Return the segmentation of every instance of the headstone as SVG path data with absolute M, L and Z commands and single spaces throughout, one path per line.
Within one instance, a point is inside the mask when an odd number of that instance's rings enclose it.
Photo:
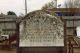
M 64 46 L 64 32 L 63 28 L 64 30 L 63 23 L 60 18 L 53 15 L 53 16 L 44 12 L 40 11 L 34 11 L 36 12 L 32 12 L 27 15 L 23 21 L 22 19 L 22 22 L 20 24 L 20 45 L 18 46 L 22 47 L 26 46 L 25 47 L 40 46 Z

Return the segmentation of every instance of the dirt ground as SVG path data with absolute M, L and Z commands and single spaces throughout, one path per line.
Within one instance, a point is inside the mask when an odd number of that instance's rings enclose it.
M 0 49 L 0 53 L 16 53 L 16 49 L 8 49 L 10 50 L 4 49 Z

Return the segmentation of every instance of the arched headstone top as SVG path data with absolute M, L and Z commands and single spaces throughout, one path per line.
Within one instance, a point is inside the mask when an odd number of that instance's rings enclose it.
M 62 22 L 62 18 L 55 15 L 57 14 L 53 13 L 53 15 L 52 15 L 49 13 L 45 11 L 41 10 L 35 10 L 37 11 L 33 11 L 27 14 L 22 20 L 32 19 L 37 18 L 42 18 L 40 17 L 45 18 L 52 18 L 53 20 L 53 18 L 58 20 Z M 51 11 L 51 13 L 52 13 L 52 12 Z

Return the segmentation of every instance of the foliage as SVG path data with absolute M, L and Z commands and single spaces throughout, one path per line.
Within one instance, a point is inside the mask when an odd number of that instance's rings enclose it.
M 75 1 L 70 0 L 69 1 L 65 3 L 65 7 L 68 8 L 80 8 L 80 1 L 78 0 L 73 0 Z
M 9 11 L 8 10 L 7 15 L 16 15 L 15 12 L 11 11 Z
M 55 8 L 54 2 L 52 1 L 44 5 L 41 9 L 43 10 Z

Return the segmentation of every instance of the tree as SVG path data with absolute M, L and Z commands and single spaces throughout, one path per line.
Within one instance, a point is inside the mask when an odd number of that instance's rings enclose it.
M 1 12 L 0 16 L 6 15 L 5 14 Z
M 16 15 L 15 12 L 11 11 L 9 11 L 8 10 L 7 15 Z
M 70 0 L 67 2 L 65 2 L 65 7 L 68 8 L 80 8 L 80 1 L 78 0 Z
M 53 0 L 53 1 L 47 3 L 43 6 L 42 6 L 41 10 L 45 11 L 49 9 L 57 8 L 57 0 Z M 56 14 L 52 11 L 48 12 L 50 11 L 47 11 L 47 14 L 49 12 L 49 14 L 54 16 Z
M 55 8 L 57 7 L 56 4 L 57 6 L 57 1 L 55 0 L 53 1 L 52 1 L 44 5 L 41 9 L 43 10 Z
M 80 0 L 75 0 L 74 3 L 74 4 L 76 8 L 80 8 Z

